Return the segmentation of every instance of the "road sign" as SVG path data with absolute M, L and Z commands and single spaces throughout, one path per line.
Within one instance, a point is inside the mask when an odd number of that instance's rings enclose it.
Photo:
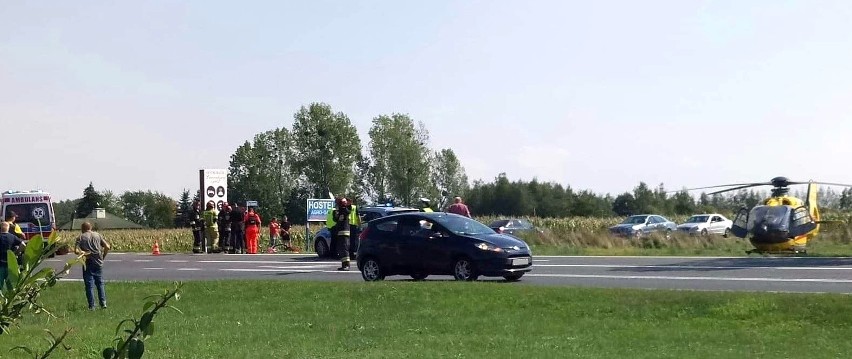
M 246 201 L 246 207 L 258 207 L 258 201 Z
M 203 196 L 202 201 L 206 209 L 206 204 L 214 204 L 217 209 L 221 210 L 224 204 L 227 200 L 227 180 L 228 170 L 224 169 L 203 169 L 199 171 L 200 177 L 200 188 Z
M 334 209 L 335 205 L 335 199 L 307 199 L 307 222 L 325 222 L 327 217 L 328 213 Z

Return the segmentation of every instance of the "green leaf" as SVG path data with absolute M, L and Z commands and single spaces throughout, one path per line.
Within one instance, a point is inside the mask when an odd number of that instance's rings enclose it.
M 153 301 L 149 301 L 145 303 L 143 307 L 143 311 L 147 311 L 151 308 L 157 304 L 157 302 Z
M 18 346 L 11 349 L 10 352 L 15 350 L 19 350 L 23 351 L 32 356 L 36 356 L 36 353 L 31 349 L 27 347 L 22 346 Z
M 28 242 L 24 254 L 24 266 L 31 268 L 34 268 L 43 252 L 44 246 L 44 238 L 40 234 L 33 236 Z
M 110 347 L 111 348 L 105 348 L 102 353 L 102 357 L 105 359 L 111 359 L 115 357 L 116 351 L 115 349 Z
M 130 341 L 128 355 L 129 359 L 141 359 L 144 353 L 144 341 L 137 339 L 133 339 Z
M 151 323 L 143 329 L 143 333 L 146 338 L 151 336 L 154 334 L 155 330 L 154 329 L 155 325 L 153 322 Z
M 147 313 L 143 314 L 141 319 L 139 323 L 139 327 L 144 331 L 151 322 L 152 322 L 154 315 L 152 312 L 145 312 Z
M 48 238 L 48 243 L 50 244 L 54 244 L 58 239 L 58 232 L 59 231 L 55 230 L 53 231 L 52 231 Z
M 135 324 L 135 319 L 130 318 L 128 319 L 122 320 L 117 326 L 115 332 L 117 336 L 120 331 L 124 323 L 129 322 L 134 322 Z
M 170 305 L 167 305 L 169 306 L 165 306 L 168 308 L 176 311 L 181 314 L 185 314 L 177 308 Z
M 32 275 L 26 280 L 25 285 L 30 285 L 34 283 L 39 280 L 44 280 L 54 273 L 52 268 L 42 268 L 40 271 L 33 275 Z
M 12 250 L 7 250 L 7 258 L 8 280 L 13 287 L 17 285 L 20 274 L 20 270 L 18 262 L 15 254 Z

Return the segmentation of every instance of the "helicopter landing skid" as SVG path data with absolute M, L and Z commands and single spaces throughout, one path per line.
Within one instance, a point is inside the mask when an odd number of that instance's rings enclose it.
M 792 249 L 784 251 L 770 251 L 755 249 L 745 251 L 746 255 L 755 254 L 760 254 L 764 256 L 776 255 L 797 256 L 803 256 L 807 255 L 807 249 Z

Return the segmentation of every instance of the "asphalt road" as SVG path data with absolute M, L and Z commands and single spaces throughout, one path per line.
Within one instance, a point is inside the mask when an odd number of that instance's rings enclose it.
M 533 271 L 526 274 L 518 284 L 697 290 L 852 293 L 852 258 L 786 257 L 616 257 L 536 256 Z M 104 274 L 106 281 L 172 280 L 251 279 L 313 280 L 330 281 L 363 281 L 357 269 L 346 272 L 338 272 L 339 262 L 325 259 L 321 260 L 310 254 L 267 254 L 245 255 L 205 254 L 165 254 L 159 255 L 127 253 L 110 253 L 106 259 Z M 71 256 L 49 258 L 49 264 L 59 269 Z M 67 280 L 81 280 L 81 270 L 78 266 L 68 275 Z M 452 280 L 450 276 L 431 276 L 426 280 Z M 409 276 L 393 276 L 386 280 L 410 280 Z M 481 280 L 502 280 L 502 278 L 481 278 Z

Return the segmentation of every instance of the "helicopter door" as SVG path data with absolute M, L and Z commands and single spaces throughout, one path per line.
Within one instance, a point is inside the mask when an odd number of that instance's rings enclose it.
M 738 212 L 734 218 L 731 229 L 731 233 L 737 237 L 741 238 L 745 238 L 748 233 L 748 226 L 749 212 L 747 208 L 741 208 Z
M 810 214 L 809 208 L 802 206 L 794 209 L 791 215 L 790 226 L 790 231 L 789 233 L 791 237 L 795 237 L 803 235 L 814 230 L 817 226 Z

